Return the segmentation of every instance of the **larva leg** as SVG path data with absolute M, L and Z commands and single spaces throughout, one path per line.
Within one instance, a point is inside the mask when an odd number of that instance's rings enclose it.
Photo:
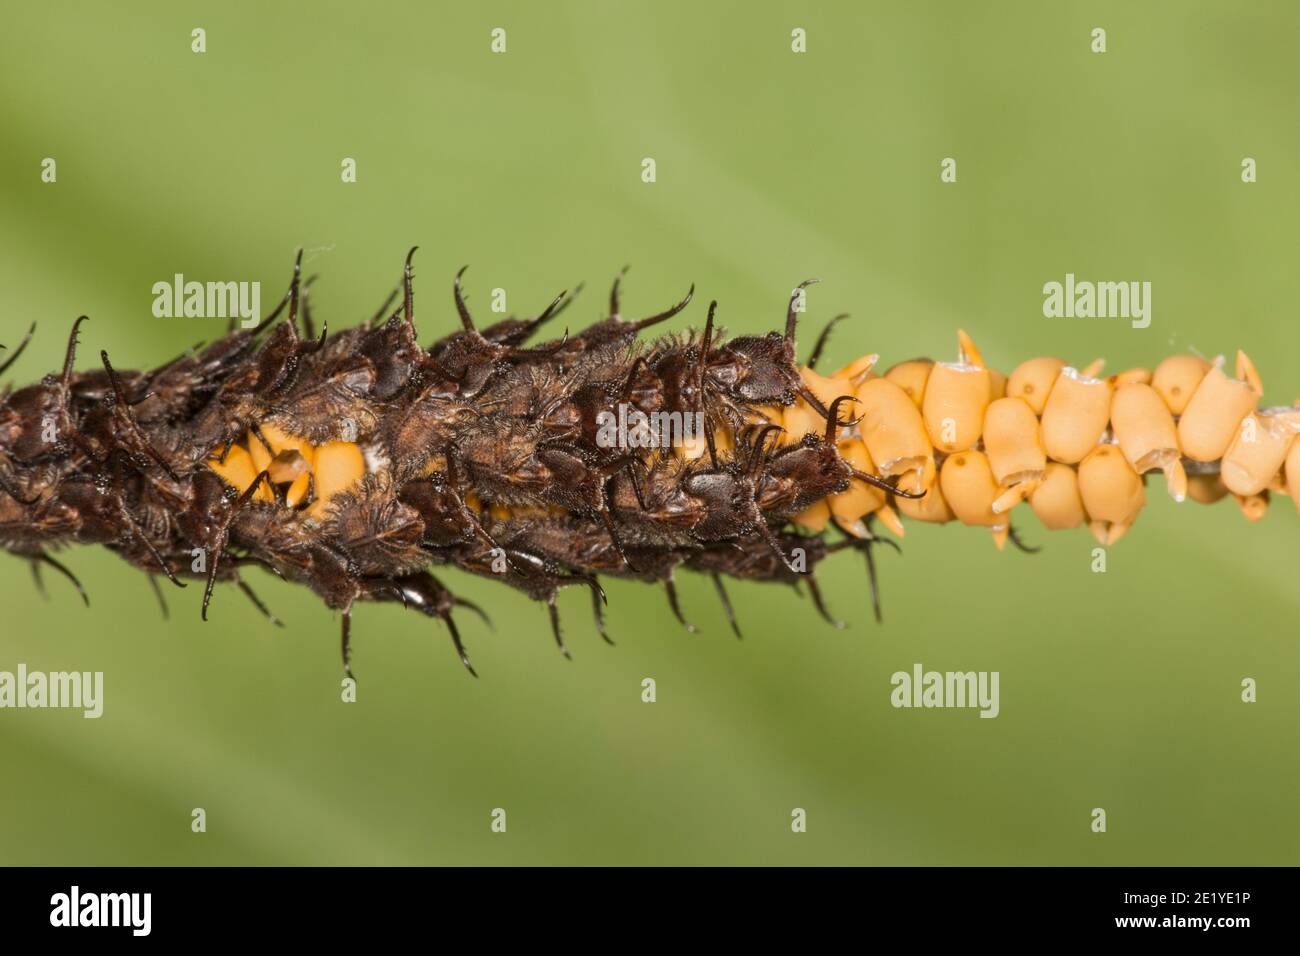
M 678 594 L 672 576 L 663 581 L 671 610 L 678 621 L 690 633 L 697 633 L 697 627 L 685 619 L 679 604 Z
M 284 627 L 284 623 L 273 614 L 246 582 L 237 577 L 236 582 L 238 588 L 249 600 L 260 613 L 273 625 L 279 627 Z
M 349 679 L 355 680 L 351 665 L 352 654 L 351 641 L 351 612 L 350 608 L 342 611 L 341 628 L 341 655 L 345 676 Z
M 733 607 L 720 574 L 715 572 L 711 574 L 712 579 L 730 625 L 735 635 L 739 640 L 744 638 L 739 628 Z
M 210 542 L 204 544 L 208 559 L 208 569 L 201 609 L 201 619 L 206 622 L 208 609 L 217 578 L 219 563 L 229 539 L 229 528 L 235 517 L 242 508 L 253 496 L 264 481 L 269 484 L 269 473 L 263 469 L 253 481 L 234 501 L 228 513 Z
M 818 583 L 814 574 L 809 570 L 806 575 L 809 592 L 814 605 L 821 617 L 836 629 L 844 629 L 847 625 L 842 621 L 834 618 L 829 612 L 826 606 Z
M 548 614 L 553 634 L 558 648 L 566 659 L 572 660 L 572 656 L 565 644 L 561 628 L 558 610 L 556 606 L 556 594 L 553 590 L 547 601 Z
M 159 605 L 161 614 L 164 621 L 169 620 L 170 615 L 169 608 L 162 590 L 155 575 L 146 573 L 146 576 L 152 590 Z
M 1029 554 L 1035 554 L 1042 551 L 1042 546 L 1031 546 L 1025 543 L 1014 526 L 1009 524 L 1007 529 L 1008 539 L 1012 545 L 1022 552 Z
M 453 595 L 452 599 L 455 606 L 463 607 L 478 616 L 484 623 L 490 631 L 495 631 L 495 626 L 489 615 L 477 604 L 469 600 Z
M 456 652 L 462 664 L 473 677 L 478 676 L 472 665 L 451 611 L 454 606 L 467 606 L 485 618 L 482 611 L 470 602 L 458 598 L 437 578 L 426 570 L 403 576 L 390 583 L 382 579 L 365 585 L 364 596 L 374 601 L 400 600 L 405 608 L 442 620 L 447 627 Z
M 29 507 L 36 504 L 40 499 L 39 494 L 28 499 L 22 495 L 17 487 L 12 484 L 4 477 L 0 475 L 0 491 L 12 498 L 25 507 Z
M 874 616 L 877 623 L 882 623 L 883 619 L 876 565 L 870 539 L 864 539 L 864 543 L 861 547 L 865 557 L 865 561 L 868 571 Z
M 48 554 L 40 553 L 32 558 L 33 563 L 48 565 L 66 578 L 76 589 L 86 607 L 90 606 L 88 595 L 78 578 L 65 566 Z
M 861 551 L 864 555 L 869 578 L 870 589 L 875 620 L 879 623 L 883 621 L 878 580 L 878 573 L 872 548 L 876 544 L 883 544 L 892 547 L 901 555 L 901 546 L 891 538 L 875 535 L 871 527 L 875 514 L 866 517 L 864 526 L 866 531 L 865 537 L 855 534 L 837 520 L 835 523 L 837 528 L 846 538 L 831 547 L 831 551 L 846 548 Z
M 108 377 L 115 399 L 114 410 L 120 414 L 130 432 L 146 455 L 158 464 L 171 480 L 178 482 L 179 477 L 170 464 L 162 457 L 139 427 L 116 374 L 111 364 L 106 350 L 100 350 L 101 360 Z
M 163 574 L 176 586 L 182 588 L 186 587 L 186 583 L 177 579 L 164 558 L 150 538 L 141 528 L 127 509 L 122 506 L 120 513 L 127 528 L 134 537 L 142 543 L 161 569 Z
M 593 614 L 598 633 L 605 643 L 614 647 L 614 643 L 607 633 L 604 616 L 602 595 L 603 591 L 592 588 L 591 595 Z M 626 557 L 623 561 L 626 565 Z

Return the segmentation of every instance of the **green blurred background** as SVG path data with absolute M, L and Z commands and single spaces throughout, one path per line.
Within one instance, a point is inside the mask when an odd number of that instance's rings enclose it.
M 507 288 L 511 310 L 530 314 L 581 278 L 589 288 L 566 318 L 574 326 L 599 315 L 608 281 L 628 262 L 627 310 L 656 312 L 697 281 L 702 295 L 674 328 L 700 323 L 709 297 L 734 332 L 774 328 L 792 284 L 816 274 L 802 343 L 835 311 L 854 312 L 833 338 L 827 366 L 873 350 L 887 363 L 921 354 L 950 357 L 961 325 L 1002 370 L 1038 353 L 1147 366 L 1174 350 L 1252 353 L 1273 404 L 1300 395 L 1296 251 L 1300 10 L 1291 3 L 1035 3 L 549 3 L 78 4 L 51 2 L 9 9 L 0 43 L 0 340 L 12 346 L 34 318 L 38 336 L 7 381 L 22 384 L 57 366 L 71 318 L 86 311 L 82 365 L 107 346 L 119 368 L 155 364 L 218 332 L 217 320 L 152 318 L 150 285 L 168 277 L 261 280 L 268 307 L 287 281 L 294 248 L 304 246 L 318 316 L 337 329 L 371 314 L 417 242 L 417 321 L 427 340 L 454 327 L 450 278 L 466 262 L 471 303 L 485 318 L 490 288 Z M 461 622 L 481 681 L 465 675 L 440 624 L 390 607 L 361 606 L 353 621 L 360 702 L 339 703 L 338 619 L 307 594 L 260 575 L 252 583 L 288 627 L 270 628 L 234 589 L 219 590 L 209 624 L 199 622 L 199 590 L 168 591 L 173 617 L 163 622 L 144 577 L 97 549 L 64 554 L 92 595 L 89 612 L 56 576 L 42 601 L 23 563 L 0 555 L 0 669 L 104 670 L 107 710 L 98 722 L 68 711 L 0 711 L 0 862 L 104 864 L 705 864 L 1294 864 L 1300 859 L 1297 514 L 1285 497 L 1255 526 L 1231 504 L 1175 506 L 1153 480 L 1142 520 L 1094 575 L 1087 532 L 1046 534 L 1026 512 L 1019 522 L 1042 554 L 996 553 L 981 530 L 910 525 L 903 556 L 881 555 L 886 623 L 872 623 L 862 563 L 845 555 L 823 567 L 822 588 L 849 630 L 832 631 L 790 590 L 737 583 L 731 589 L 747 639 L 733 639 L 707 579 L 684 578 L 682 598 L 701 635 L 681 631 L 658 590 L 608 581 L 613 649 L 598 640 L 585 593 L 561 596 L 573 663 L 556 653 L 543 609 L 486 581 L 448 572 L 453 588 L 491 608 L 496 634 L 466 615 Z M 1000 671 L 1002 715 L 891 709 L 889 675 L 920 660 L 927 668 Z M 1144 331 L 1120 321 L 1044 319 L 1041 286 L 1064 277 L 1153 282 L 1154 323 Z M 957 158 L 958 183 L 940 184 L 939 161 Z M 1239 701 L 1244 676 L 1259 680 L 1259 703 Z M 507 29 L 507 54 L 489 53 L 491 28 Z M 1090 832 L 1091 808 L 1107 809 L 1109 833 Z M 190 833 L 192 807 L 207 809 L 208 833 Z M 1108 53 L 1089 52 L 1094 26 L 1108 30 Z M 342 158 L 358 160 L 358 183 L 340 183 Z M 807 809 L 808 833 L 791 833 L 791 808 Z M 508 833 L 489 832 L 494 807 L 508 810 Z M 790 52 L 792 28 L 807 29 L 808 53 Z M 58 183 L 40 182 L 42 158 L 57 159 Z M 191 28 L 207 29 L 207 53 L 191 53 Z M 1258 160 L 1259 182 L 1240 182 L 1245 156 Z M 641 703 L 642 678 L 657 679 L 658 702 Z M 640 181 L 642 158 L 657 160 L 657 183 Z

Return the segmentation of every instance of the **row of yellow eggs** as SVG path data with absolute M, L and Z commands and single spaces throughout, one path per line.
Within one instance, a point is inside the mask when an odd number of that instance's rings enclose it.
M 899 512 L 920 520 L 991 526 L 1000 547 L 1007 539 L 1007 512 L 1024 499 L 1048 528 L 1067 528 L 1087 523 L 1102 543 L 1114 543 L 1129 528 L 1146 499 L 1140 474 L 1161 469 L 1174 499 L 1215 500 L 1230 491 L 1252 521 L 1263 515 L 1268 493 L 1300 486 L 1300 407 L 1255 409 L 1262 390 L 1256 369 L 1244 353 L 1238 353 L 1235 379 L 1225 375 L 1221 364 L 1185 354 L 1164 360 L 1155 370 L 1133 369 L 1102 379 L 1100 360 L 1079 371 L 1057 358 L 1035 358 L 1021 364 L 1009 378 L 987 368 L 970 337 L 959 331 L 959 358 L 955 364 L 917 360 L 897 364 L 880 377 L 874 373 L 875 355 L 864 356 L 829 377 L 803 368 L 803 381 L 825 406 L 843 394 L 855 397 L 862 419 L 855 428 L 841 430 L 840 451 L 860 470 L 896 479 L 903 490 L 928 493 L 921 499 L 895 499 Z M 833 518 L 855 533 L 866 533 L 861 519 L 873 513 L 898 534 L 903 528 L 889 501 L 878 490 L 857 486 L 814 506 L 795 520 L 813 530 L 821 530 Z M 826 427 L 821 414 L 801 399 L 789 408 L 762 408 L 763 416 L 784 426 L 788 443 Z M 1219 475 L 1187 475 L 1182 459 L 1219 463 Z

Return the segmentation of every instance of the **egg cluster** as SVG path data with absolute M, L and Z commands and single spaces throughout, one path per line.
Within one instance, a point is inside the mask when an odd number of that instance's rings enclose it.
M 990 528 L 999 549 L 1007 542 L 1012 509 L 1024 500 L 1046 528 L 1065 529 L 1086 524 L 1101 544 L 1113 544 L 1130 528 L 1146 501 L 1143 475 L 1162 471 L 1171 497 L 1209 503 L 1231 494 L 1250 521 L 1262 517 L 1271 495 L 1300 487 L 1300 406 L 1256 408 L 1263 390 L 1254 364 L 1239 351 L 1234 378 L 1225 373 L 1222 358 L 1210 362 L 1193 355 L 1171 356 L 1152 369 L 1136 368 L 1101 378 L 1102 361 L 1077 369 L 1057 357 L 1026 360 L 1008 376 L 987 367 L 969 335 L 960 331 L 957 362 L 903 361 L 877 376 L 875 355 L 864 356 L 827 378 L 806 366 L 800 371 L 810 391 L 825 403 L 840 395 L 853 395 L 860 420 L 839 432 L 839 452 L 861 470 L 897 480 L 898 487 L 926 494 L 918 499 L 895 498 L 875 488 L 856 486 L 817 503 L 793 519 L 800 526 L 819 533 L 833 520 L 842 527 L 862 529 L 865 517 L 875 515 L 896 534 L 904 533 L 900 515 L 930 523 L 953 521 Z M 784 442 L 821 428 L 821 416 L 802 398 L 791 407 L 763 411 L 785 428 Z

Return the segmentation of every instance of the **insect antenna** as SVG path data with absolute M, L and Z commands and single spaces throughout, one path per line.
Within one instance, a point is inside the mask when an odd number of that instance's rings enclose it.
M 33 322 L 28 331 L 20 343 L 9 357 L 2 363 L 0 363 L 0 375 L 3 375 L 17 360 L 21 355 L 33 337 L 36 324 Z
M 315 328 L 310 305 L 310 288 L 317 279 L 319 275 L 312 275 L 303 283 L 301 301 L 303 330 L 305 338 L 310 339 L 315 338 Z M 313 351 L 319 349 L 324 343 L 326 336 L 324 328 L 320 341 Z
M 785 339 L 793 348 L 795 341 L 795 334 L 797 323 L 798 306 L 802 297 L 801 293 L 809 286 L 820 283 L 821 279 L 811 278 L 802 282 L 792 293 L 788 307 L 786 320 Z
M 665 310 L 656 314 L 630 323 L 633 330 L 640 331 L 672 318 L 685 309 L 693 299 L 696 289 L 695 284 L 692 283 L 686 295 L 679 301 Z
M 405 319 L 414 332 L 413 293 L 413 284 L 412 259 L 419 246 L 414 246 L 409 250 L 404 264 L 402 285 L 403 291 L 403 310 Z
M 572 301 L 581 287 L 580 285 L 572 297 L 567 289 L 558 294 L 541 314 L 534 319 L 528 321 L 539 326 L 561 314 Z
M 472 333 L 477 333 L 462 291 L 462 278 L 469 265 L 461 267 L 456 275 L 453 288 L 456 307 L 465 331 Z
M 579 282 L 563 299 L 560 304 L 547 314 L 546 312 L 534 319 L 528 320 L 526 324 L 530 331 L 542 323 L 553 319 L 562 314 L 572 304 L 585 288 L 585 282 Z
M 82 322 L 87 321 L 90 317 L 82 315 L 75 320 L 70 334 L 65 356 L 65 361 L 61 379 L 61 383 L 65 396 L 69 392 L 73 378 L 76 352 L 78 341 L 79 328 Z
M 831 318 L 819 335 L 806 365 L 809 370 L 815 370 L 825 346 L 829 340 L 830 334 L 836 324 L 849 317 L 849 313 L 841 313 Z
M 260 322 L 253 332 L 254 337 L 259 336 L 269 329 L 287 305 L 291 305 L 290 323 L 295 323 L 295 331 L 301 269 L 303 251 L 300 247 L 296 254 L 293 276 L 288 290 L 272 312 Z M 234 332 L 236 319 L 232 316 L 228 324 L 228 332 Z
M 290 290 L 289 312 L 287 323 L 293 333 L 295 339 L 297 336 L 297 319 L 301 295 L 301 267 L 303 252 L 302 248 L 299 248 L 296 255 Z
M 519 341 L 526 340 L 539 327 L 562 313 L 581 289 L 580 285 L 571 296 L 568 289 L 560 293 L 539 316 L 526 322 L 526 329 Z M 506 354 L 514 358 L 546 356 L 562 351 L 568 344 L 569 335 L 567 328 L 561 339 L 554 343 L 549 343 L 526 349 L 512 347 Z
M 386 298 L 379 308 L 371 317 L 366 324 L 372 326 L 380 321 L 385 315 L 392 304 L 398 293 L 398 287 L 394 287 L 389 292 Z
M 797 307 L 800 301 L 802 291 L 811 285 L 819 283 L 820 279 L 813 278 L 804 281 L 792 293 L 787 311 L 785 335 L 784 336 L 789 355 L 793 356 L 795 348 L 795 335 L 798 318 Z M 829 416 L 826 407 L 801 379 L 797 392 L 812 408 L 825 418 Z
M 701 407 L 704 403 L 705 375 L 708 357 L 711 346 L 717 300 L 712 300 L 709 307 L 699 357 L 699 363 L 695 386 L 695 401 L 693 410 L 697 416 L 701 416 Z M 712 466 L 716 471 L 718 464 L 713 428 L 706 411 L 702 414 L 706 444 Z
M 493 343 L 516 348 L 520 346 L 532 336 L 541 325 L 554 319 L 568 309 L 585 287 L 585 283 L 578 283 L 557 305 L 554 303 L 539 315 L 533 318 L 524 320 L 507 319 L 495 324 L 484 331 L 484 337 Z M 563 344 L 567 344 L 568 335 L 566 330 Z
M 630 265 L 625 265 L 616 276 L 612 284 L 609 299 L 609 317 L 617 319 L 621 318 L 620 302 L 620 290 L 621 282 L 630 268 Z

